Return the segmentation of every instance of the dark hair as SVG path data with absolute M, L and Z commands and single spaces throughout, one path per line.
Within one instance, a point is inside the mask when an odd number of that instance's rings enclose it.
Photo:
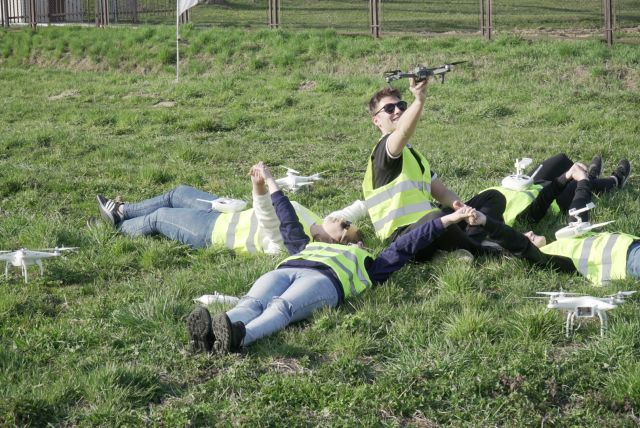
M 389 97 L 395 97 L 399 99 L 402 99 L 401 93 L 398 89 L 390 87 L 385 87 L 375 93 L 371 99 L 370 99 L 368 107 L 369 113 L 373 116 L 376 112 L 379 103 L 382 98 Z

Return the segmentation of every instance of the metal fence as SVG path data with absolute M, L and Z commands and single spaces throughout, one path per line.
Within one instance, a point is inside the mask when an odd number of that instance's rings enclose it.
M 164 22 L 168 18 L 175 16 L 175 0 L 0 0 L 0 17 L 3 25 L 8 26 L 12 24 L 29 24 L 33 26 L 41 24 L 64 23 L 90 23 L 102 26 L 115 23 Z
M 539 34 L 555 33 L 566 36 L 578 36 L 585 34 L 604 33 L 606 39 L 611 42 L 614 32 L 627 28 L 640 29 L 640 0 L 384 0 L 200 0 L 213 3 L 200 5 L 190 10 L 192 23 L 201 26 L 236 27 L 245 28 L 322 29 L 331 28 L 344 33 L 371 33 L 375 38 L 387 34 L 480 33 L 489 38 L 498 31 L 518 31 Z M 5 25 L 17 23 L 94 23 L 101 25 L 120 23 L 173 23 L 176 0 L 0 0 L 0 17 Z

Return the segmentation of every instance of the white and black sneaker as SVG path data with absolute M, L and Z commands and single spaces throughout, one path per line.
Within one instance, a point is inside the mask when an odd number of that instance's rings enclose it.
M 115 228 L 122 220 L 122 216 L 120 212 L 120 206 L 123 205 L 122 203 L 111 199 L 108 199 L 101 195 L 97 195 L 96 197 L 99 207 L 100 213 L 105 222 L 106 222 Z
M 602 160 L 601 156 L 597 155 L 593 157 L 591 162 L 588 168 L 588 178 L 592 180 L 597 178 L 602 174 L 603 166 Z
M 616 179 L 618 188 L 623 188 L 627 181 L 630 175 L 631 169 L 630 162 L 626 159 L 621 159 L 618 165 L 611 175 Z

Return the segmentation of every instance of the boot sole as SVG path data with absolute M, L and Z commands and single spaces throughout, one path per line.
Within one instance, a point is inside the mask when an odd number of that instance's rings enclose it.
M 214 343 L 213 350 L 217 355 L 225 355 L 230 352 L 232 327 L 229 318 L 223 313 L 218 315 L 213 319 L 212 324 L 213 334 L 216 339 Z
M 215 339 L 212 328 L 212 322 L 211 317 L 207 309 L 203 307 L 200 307 L 193 310 L 187 319 L 187 328 L 193 350 L 196 353 L 204 352 L 208 353 L 212 352 L 213 346 Z

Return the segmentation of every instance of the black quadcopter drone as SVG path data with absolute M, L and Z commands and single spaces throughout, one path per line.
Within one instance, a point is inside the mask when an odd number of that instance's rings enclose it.
M 407 72 L 403 72 L 400 70 L 389 71 L 384 73 L 385 80 L 389 85 L 392 81 L 404 78 L 414 78 L 416 83 L 426 80 L 429 76 L 440 76 L 441 83 L 444 83 L 446 73 L 454 69 L 456 65 L 467 62 L 468 61 L 459 61 L 457 62 L 449 63 L 439 67 L 429 68 L 422 66 L 418 66 Z

